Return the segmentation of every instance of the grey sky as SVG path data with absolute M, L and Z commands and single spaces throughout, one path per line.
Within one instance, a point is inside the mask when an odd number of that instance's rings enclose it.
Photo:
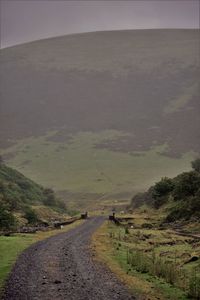
M 199 28 L 199 0 L 161 0 L 153 1 L 149 0 L 129 1 L 75 1 L 43 0 L 26 0 L 22 1 L 14 0 L 1 0 L 1 47 L 5 47 L 30 41 L 44 38 L 73 33 L 103 30 L 131 29 L 150 28 Z

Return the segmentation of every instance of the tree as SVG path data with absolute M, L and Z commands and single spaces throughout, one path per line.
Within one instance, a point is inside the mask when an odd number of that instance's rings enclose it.
M 152 192 L 152 196 L 154 200 L 153 205 L 154 203 L 155 208 L 158 208 L 164 204 L 168 199 L 169 194 L 173 191 L 174 187 L 174 184 L 172 179 L 165 177 L 160 180 L 162 181 L 157 182 L 153 187 Z
M 158 182 L 154 185 L 153 192 L 153 197 L 154 199 L 164 196 L 168 195 L 173 189 L 174 188 L 174 184 L 172 179 L 165 177 L 163 178 Z
M 200 173 L 200 158 L 195 159 L 197 160 L 192 161 L 191 166 L 192 164 L 192 168 L 197 172 Z
M 191 196 L 195 196 L 195 195 L 199 189 L 200 185 L 200 174 L 194 171 L 190 171 L 192 172 L 185 172 L 181 174 L 175 178 L 175 186 L 173 191 L 173 195 L 175 200 L 181 200 Z
M 154 185 L 153 192 L 153 197 L 156 198 L 157 198 L 168 195 L 173 189 L 174 188 L 174 184 L 172 179 L 165 177 L 163 178 L 158 182 Z

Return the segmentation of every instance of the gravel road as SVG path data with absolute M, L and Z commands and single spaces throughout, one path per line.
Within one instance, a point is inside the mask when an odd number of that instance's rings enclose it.
M 18 259 L 12 271 L 7 283 L 5 293 L 3 297 L 4 300 L 86 300 L 130 300 L 136 298 L 131 296 L 121 282 L 102 264 L 95 262 L 93 259 L 92 253 L 89 247 L 90 238 L 93 233 L 103 222 L 105 218 L 99 217 L 89 218 L 89 219 L 81 225 L 73 229 L 68 232 L 59 234 L 37 243 L 33 245 L 23 252 Z

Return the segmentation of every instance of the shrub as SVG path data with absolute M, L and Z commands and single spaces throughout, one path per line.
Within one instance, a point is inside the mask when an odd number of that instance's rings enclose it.
M 154 201 L 153 196 L 152 198 L 153 187 L 150 187 L 148 191 L 147 192 L 139 193 L 135 195 L 134 196 L 131 200 L 131 208 L 137 208 L 143 205 L 143 204 L 152 205 Z
M 153 188 L 152 195 L 154 199 L 154 205 L 157 209 L 158 208 L 164 204 L 167 200 L 168 199 L 167 196 L 168 196 L 170 192 L 172 192 L 174 188 L 174 183 L 172 179 L 165 177 L 160 180 L 162 181 L 157 182 L 154 186 Z
M 28 207 L 29 208 L 26 208 L 25 214 L 25 218 L 27 219 L 29 224 L 35 224 L 39 221 L 37 215 L 34 210 Z
M 168 195 L 173 189 L 174 188 L 174 184 L 172 179 L 165 177 L 163 178 L 158 182 L 154 185 L 153 190 L 153 197 L 154 199 L 164 196 Z
M 7 211 L 5 207 L 1 206 L 0 209 L 0 230 L 5 231 L 10 230 L 14 230 L 16 227 L 17 223 L 15 218 L 13 214 L 8 211 Z
M 174 199 L 177 200 L 181 200 L 186 198 L 190 196 L 196 196 L 194 195 L 198 192 L 200 185 L 200 176 L 197 172 L 193 171 L 189 172 L 185 172 L 181 174 L 175 178 L 175 184 L 173 192 Z

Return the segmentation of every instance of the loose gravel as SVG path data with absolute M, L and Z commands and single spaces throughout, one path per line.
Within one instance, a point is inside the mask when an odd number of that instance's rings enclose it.
M 23 252 L 18 259 L 14 267 L 8 280 L 3 298 L 5 300 L 81 300 L 132 300 L 137 298 L 129 294 L 125 287 L 106 266 L 94 261 L 92 252 L 90 248 L 90 240 L 91 236 L 99 226 L 103 223 L 105 219 L 101 217 L 88 218 L 89 219 L 81 225 L 65 233 L 62 233 L 39 242 L 33 245 Z

